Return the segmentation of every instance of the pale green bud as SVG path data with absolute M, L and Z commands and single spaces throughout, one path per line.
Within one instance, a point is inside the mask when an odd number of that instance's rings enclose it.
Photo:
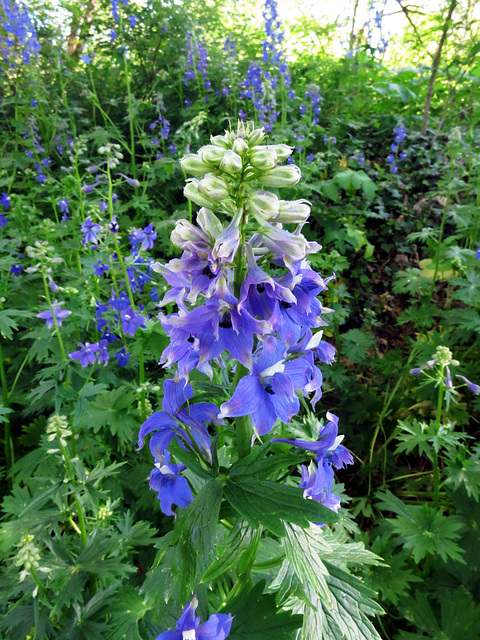
M 300 169 L 295 165 L 288 165 L 274 168 L 259 177 L 261 181 L 265 186 L 275 187 L 292 186 L 298 183 L 301 177 Z
M 190 174 L 199 176 L 203 176 L 211 170 L 211 166 L 207 164 L 196 154 L 188 154 L 179 160 L 182 167 L 186 172 Z
M 277 161 L 280 162 L 285 160 L 293 153 L 293 148 L 288 145 L 284 144 L 278 144 L 274 145 L 267 145 L 263 147 L 264 149 L 271 150 L 275 152 L 277 157 Z
M 197 223 L 203 231 L 213 238 L 217 237 L 221 233 L 223 229 L 222 225 L 219 219 L 215 216 L 213 212 L 203 206 L 197 213 Z
M 226 150 L 224 154 L 223 158 L 220 164 L 220 169 L 225 172 L 232 175 L 237 175 L 241 173 L 243 166 L 242 158 L 236 153 L 232 150 Z
M 311 209 L 311 205 L 307 200 L 288 201 L 280 201 L 279 208 L 279 215 L 274 221 L 284 223 L 290 223 L 299 224 L 305 222 L 309 217 Z
M 245 140 L 241 138 L 237 138 L 234 142 L 233 145 L 233 149 L 236 153 L 242 157 L 243 157 L 248 153 L 249 149 L 249 147 Z
M 219 165 L 225 153 L 225 149 L 218 146 L 210 145 L 204 145 L 198 152 L 199 155 L 204 162 L 210 164 L 217 166 Z
M 190 179 L 184 188 L 184 193 L 185 197 L 202 207 L 212 208 L 215 203 L 212 199 L 208 198 L 205 194 L 199 191 L 199 187 L 200 181 L 196 179 Z
M 223 149 L 227 149 L 231 148 L 231 143 L 230 139 L 226 136 L 216 135 L 218 136 L 211 136 L 210 140 L 211 140 L 212 145 L 219 147 L 222 147 Z
M 277 160 L 277 155 L 275 152 L 264 147 L 259 147 L 251 151 L 249 161 L 252 167 L 262 170 L 267 171 L 272 169 L 276 166 Z
M 216 202 L 223 200 L 228 197 L 228 184 L 222 177 L 209 173 L 198 183 L 198 189 L 201 194 Z
M 263 126 L 262 128 L 253 130 L 253 131 L 245 136 L 246 140 L 251 148 L 256 145 L 260 144 L 266 135 Z
M 247 202 L 248 209 L 255 217 L 259 216 L 265 220 L 271 220 L 276 219 L 279 213 L 279 206 L 280 202 L 277 196 L 272 193 L 264 191 L 257 191 L 253 197 L 250 197 Z

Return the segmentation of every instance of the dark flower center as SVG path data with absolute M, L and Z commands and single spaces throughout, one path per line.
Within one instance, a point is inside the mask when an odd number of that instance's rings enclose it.
M 187 340 L 188 342 L 192 343 L 194 342 L 194 338 L 191 334 L 190 336 Z
M 226 312 L 221 319 L 218 325 L 222 328 L 232 328 L 232 321 L 230 312 Z
M 283 301 L 282 300 L 281 304 L 284 308 L 289 309 L 287 308 L 291 308 L 292 305 L 290 303 Z
M 261 283 L 256 286 L 258 293 L 263 293 L 265 291 L 265 287 L 263 283 Z
M 265 388 L 265 390 L 268 394 L 273 395 L 275 395 L 275 392 L 273 390 L 271 385 L 267 385 Z
M 202 270 L 202 274 L 207 276 L 209 279 L 213 279 L 215 276 L 208 265 Z

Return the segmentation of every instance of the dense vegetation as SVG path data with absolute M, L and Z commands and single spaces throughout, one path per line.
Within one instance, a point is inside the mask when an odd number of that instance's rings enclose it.
M 295 21 L 280 18 L 276 1 L 100 0 L 20 3 L 3 0 L 0 4 L 0 143 L 0 384 L 2 519 L 0 526 L 0 636 L 7 639 L 253 640 L 472 639 L 480 637 L 480 448 L 479 444 L 480 346 L 480 119 L 477 3 L 450 0 L 434 14 L 399 3 L 354 2 L 343 25 L 319 20 L 297 6 Z M 384 24 L 392 10 L 405 19 L 406 28 L 389 37 Z

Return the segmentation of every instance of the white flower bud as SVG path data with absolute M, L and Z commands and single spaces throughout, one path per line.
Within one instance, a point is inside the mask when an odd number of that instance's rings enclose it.
M 188 154 L 180 159 L 180 163 L 183 169 L 188 173 L 194 175 L 203 176 L 211 170 L 211 167 L 207 164 L 196 154 Z
M 276 167 L 259 177 L 261 181 L 265 186 L 275 187 L 292 186 L 298 183 L 301 177 L 300 169 L 295 165 L 285 165 L 287 166 Z
M 213 212 L 203 206 L 197 213 L 197 223 L 203 231 L 213 238 L 217 237 L 221 233 L 223 229 L 222 225 L 219 219 L 215 216 Z
M 232 175 L 237 175 L 241 173 L 243 166 L 242 158 L 236 153 L 232 150 L 226 150 L 220 164 L 220 169 L 225 172 Z
M 267 145 L 262 148 L 276 152 L 277 157 L 277 161 L 281 162 L 282 161 L 287 159 L 293 153 L 293 148 L 288 145 L 284 144 L 278 144 L 274 145 Z
M 256 217 L 257 215 L 266 220 L 271 220 L 276 219 L 279 213 L 279 206 L 280 202 L 277 196 L 272 193 L 264 191 L 257 191 L 254 195 L 247 200 L 248 210 Z
M 199 186 L 200 182 L 196 179 L 190 179 L 184 188 L 184 193 L 185 197 L 194 202 L 202 207 L 212 208 L 214 206 L 215 202 L 204 194 L 199 191 Z
M 217 135 L 219 136 L 211 136 L 210 140 L 211 140 L 212 145 L 226 149 L 231 148 L 231 143 L 229 139 L 225 136 Z
M 198 154 L 204 162 L 215 166 L 219 165 L 225 153 L 225 149 L 218 146 L 210 145 L 205 145 L 199 149 Z
M 243 157 L 248 153 L 249 149 L 249 147 L 245 140 L 241 138 L 237 138 L 234 142 L 233 145 L 233 149 L 236 153 L 242 157 Z
M 252 167 L 265 171 L 270 170 L 276 167 L 277 160 L 277 156 L 275 152 L 264 147 L 259 147 L 251 151 L 249 161 Z
M 199 192 L 208 198 L 216 202 L 223 200 L 228 197 L 228 184 L 222 177 L 209 173 L 199 182 L 198 187 Z
M 246 136 L 246 140 L 250 147 L 257 145 L 262 142 L 262 141 L 265 137 L 265 131 L 263 127 L 262 128 L 253 130 L 251 133 Z
M 275 222 L 300 224 L 305 222 L 309 217 L 311 209 L 311 205 L 307 200 L 285 201 L 281 200 L 279 204 L 279 214 Z

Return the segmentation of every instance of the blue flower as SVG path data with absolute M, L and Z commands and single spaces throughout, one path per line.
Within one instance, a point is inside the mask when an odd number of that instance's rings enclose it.
M 97 235 L 102 229 L 100 225 L 93 222 L 90 217 L 87 217 L 85 221 L 81 226 L 81 229 L 84 235 L 82 242 L 84 245 L 89 244 L 98 244 L 99 241 Z
M 88 65 L 92 62 L 92 58 L 91 56 L 87 54 L 84 54 L 80 56 L 80 59 L 87 65 Z
M 121 312 L 121 316 L 122 328 L 124 333 L 133 336 L 136 332 L 139 327 L 145 328 L 145 322 L 147 318 L 139 314 L 136 314 L 134 310 L 130 307 L 129 307 Z
M 143 424 L 139 432 L 138 449 L 143 448 L 145 436 L 153 431 L 157 432 L 150 439 L 149 447 L 152 454 L 157 460 L 161 459 L 165 450 L 175 436 L 179 436 L 179 444 L 185 449 L 185 443 L 198 447 L 206 458 L 211 461 L 210 438 L 205 421 L 218 423 L 218 407 L 212 403 L 202 403 L 191 405 L 187 403 L 193 396 L 193 391 L 191 385 L 187 383 L 186 379 L 182 378 L 176 381 L 168 379 L 164 381 L 164 398 L 162 404 L 163 410 L 152 414 Z
M 90 364 L 94 364 L 95 360 L 95 355 L 99 350 L 99 343 L 92 344 L 88 342 L 84 344 L 80 342 L 77 344 L 82 348 L 67 355 L 74 360 L 80 360 L 81 367 L 84 368 Z
M 126 366 L 130 357 L 130 353 L 126 353 L 125 347 L 123 347 L 120 351 L 115 353 L 118 363 L 119 366 L 122 367 Z
M 129 16 L 129 22 L 131 27 L 133 28 L 136 26 L 137 22 L 137 16 L 133 14 Z
M 6 225 L 9 221 L 9 219 L 5 216 L 2 214 L 0 214 L 0 228 Z
M 233 618 L 231 614 L 214 614 L 202 625 L 200 625 L 200 618 L 195 615 L 195 611 L 198 605 L 197 597 L 193 597 L 192 601 L 186 604 L 181 617 L 176 624 L 176 631 L 166 631 L 157 636 L 156 640 L 224 640 L 229 636 Z
M 54 315 L 57 326 L 62 326 L 62 320 L 72 314 L 72 312 L 61 308 L 61 303 L 54 302 L 51 309 L 36 314 L 36 317 L 43 319 L 45 319 L 47 328 L 54 328 L 54 321 L 53 317 Z M 53 308 L 53 314 L 51 313 Z
M 473 393 L 479 396 L 480 392 L 480 385 L 478 385 L 472 382 L 462 375 L 456 374 L 456 377 L 458 377 L 464 381 L 467 385 L 469 390 Z
M 62 198 L 61 200 L 57 202 L 57 204 L 61 212 L 66 213 L 70 212 L 69 211 L 69 206 L 68 206 L 71 201 L 72 200 L 67 200 L 66 198 Z
M 103 264 L 100 259 L 98 262 L 93 265 L 95 274 L 100 277 L 104 275 L 109 269 L 109 265 L 105 264 Z
M 13 264 L 10 269 L 10 273 L 11 273 L 15 275 L 20 275 L 23 269 L 23 266 L 20 264 Z
M 11 202 L 10 196 L 6 193 L 2 193 L 2 195 L 0 199 L 0 204 L 3 204 L 6 211 L 7 209 L 8 211 L 10 204 L 10 200 Z
M 155 459 L 155 467 L 152 471 L 150 477 L 150 488 L 158 492 L 158 498 L 160 501 L 160 508 L 165 515 L 175 515 L 171 508 L 173 504 L 185 509 L 193 499 L 193 495 L 189 485 L 186 479 L 179 475 L 181 471 L 186 470 L 186 465 L 182 464 L 170 464 L 170 453 L 165 449 L 161 459 Z

